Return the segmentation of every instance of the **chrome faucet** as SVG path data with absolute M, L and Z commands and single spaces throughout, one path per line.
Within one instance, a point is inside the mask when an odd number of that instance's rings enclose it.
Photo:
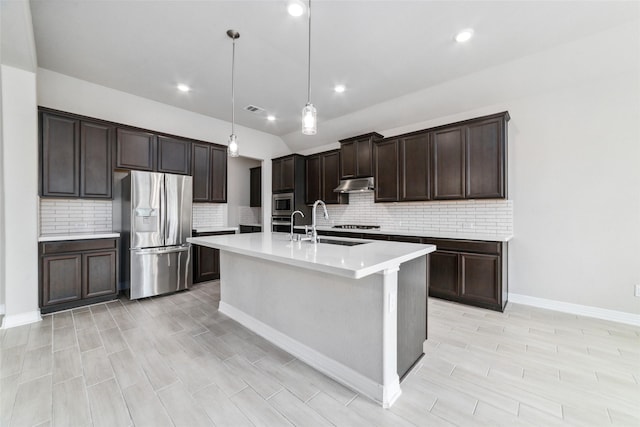
M 298 209 L 291 214 L 291 228 L 289 237 L 291 241 L 296 240 L 295 238 L 294 229 L 294 220 L 295 214 L 300 214 L 304 219 L 304 213 Z
M 312 212 L 312 222 L 311 231 L 309 236 L 312 243 L 317 243 L 318 237 L 316 227 L 316 209 L 319 204 L 321 204 L 323 208 L 324 213 L 323 214 L 324 219 L 329 219 L 329 216 L 326 207 L 325 203 L 321 200 L 316 200 L 313 205 Z

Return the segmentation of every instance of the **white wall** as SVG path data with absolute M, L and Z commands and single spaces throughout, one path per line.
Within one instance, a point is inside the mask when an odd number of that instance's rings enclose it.
M 38 258 L 37 254 L 38 216 L 38 148 L 37 106 L 36 101 L 36 73 L 2 65 L 1 79 L 2 89 L 2 180 L 4 228 L 3 248 L 4 268 L 2 280 L 4 288 L 4 301 L 6 313 L 2 323 L 3 328 L 36 321 L 40 318 L 38 299 Z
M 38 72 L 38 105 L 60 110 L 185 137 L 226 145 L 231 127 L 230 123 L 98 85 L 48 70 L 39 67 Z M 236 125 L 236 132 L 239 142 L 241 155 L 259 160 L 268 159 L 291 153 L 289 149 L 277 136 Z M 269 160 L 262 169 L 262 179 L 263 191 L 271 192 L 271 164 Z M 263 207 L 263 222 L 270 223 L 270 216 L 265 218 L 266 213 L 270 213 L 271 198 L 266 198 L 264 203 L 269 205 Z
M 510 266 L 509 293 L 636 314 L 640 314 L 640 298 L 633 296 L 633 284 L 640 284 L 638 261 L 640 246 L 640 38 L 638 24 L 631 24 L 475 74 L 371 108 L 369 118 L 387 111 L 405 112 L 413 116 L 422 110 L 428 118 L 436 109 L 441 114 L 438 118 L 380 131 L 385 137 L 507 110 L 512 116 L 509 126 L 509 199 L 513 200 L 515 237 L 510 244 Z M 463 97 L 467 110 L 452 101 L 451 97 Z M 362 117 L 344 117 L 338 120 L 362 121 Z
M 240 207 L 248 207 L 250 202 L 250 170 L 248 169 L 262 165 L 260 161 L 244 157 L 228 158 L 227 186 L 228 226 L 238 226 L 240 221 Z

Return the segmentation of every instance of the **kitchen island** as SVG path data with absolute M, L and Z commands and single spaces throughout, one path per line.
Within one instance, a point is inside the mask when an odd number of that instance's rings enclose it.
M 401 395 L 400 379 L 423 354 L 423 344 L 426 338 L 426 306 L 427 292 L 426 255 L 436 249 L 433 245 L 351 239 L 324 238 L 318 243 L 291 241 L 286 233 L 259 233 L 190 238 L 190 243 L 219 249 L 221 258 L 221 292 L 220 311 L 312 366 L 338 381 L 388 407 Z

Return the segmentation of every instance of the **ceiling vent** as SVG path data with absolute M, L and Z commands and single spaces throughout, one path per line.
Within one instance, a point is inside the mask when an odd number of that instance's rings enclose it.
M 246 110 L 250 112 L 258 114 L 261 113 L 265 112 L 265 109 L 262 108 L 257 106 L 253 105 L 250 104 L 243 108 Z

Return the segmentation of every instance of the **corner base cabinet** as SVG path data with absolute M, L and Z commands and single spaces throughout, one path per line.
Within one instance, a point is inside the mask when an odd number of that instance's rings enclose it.
M 472 241 L 441 239 L 424 239 L 423 243 L 436 245 L 437 250 L 429 255 L 429 296 L 440 298 L 499 311 L 503 311 L 507 301 L 507 247 L 508 243 L 504 242 Z
M 220 279 L 220 250 L 200 245 L 193 245 L 193 284 L 197 283 Z M 230 234 L 235 234 L 235 231 L 223 231 L 219 232 L 212 232 L 194 233 L 193 237 L 203 237 Z
M 114 299 L 117 297 L 118 257 L 118 239 L 114 238 L 102 239 L 63 241 L 43 242 L 39 243 L 40 266 L 39 271 L 40 308 L 42 313 L 47 313 Z

